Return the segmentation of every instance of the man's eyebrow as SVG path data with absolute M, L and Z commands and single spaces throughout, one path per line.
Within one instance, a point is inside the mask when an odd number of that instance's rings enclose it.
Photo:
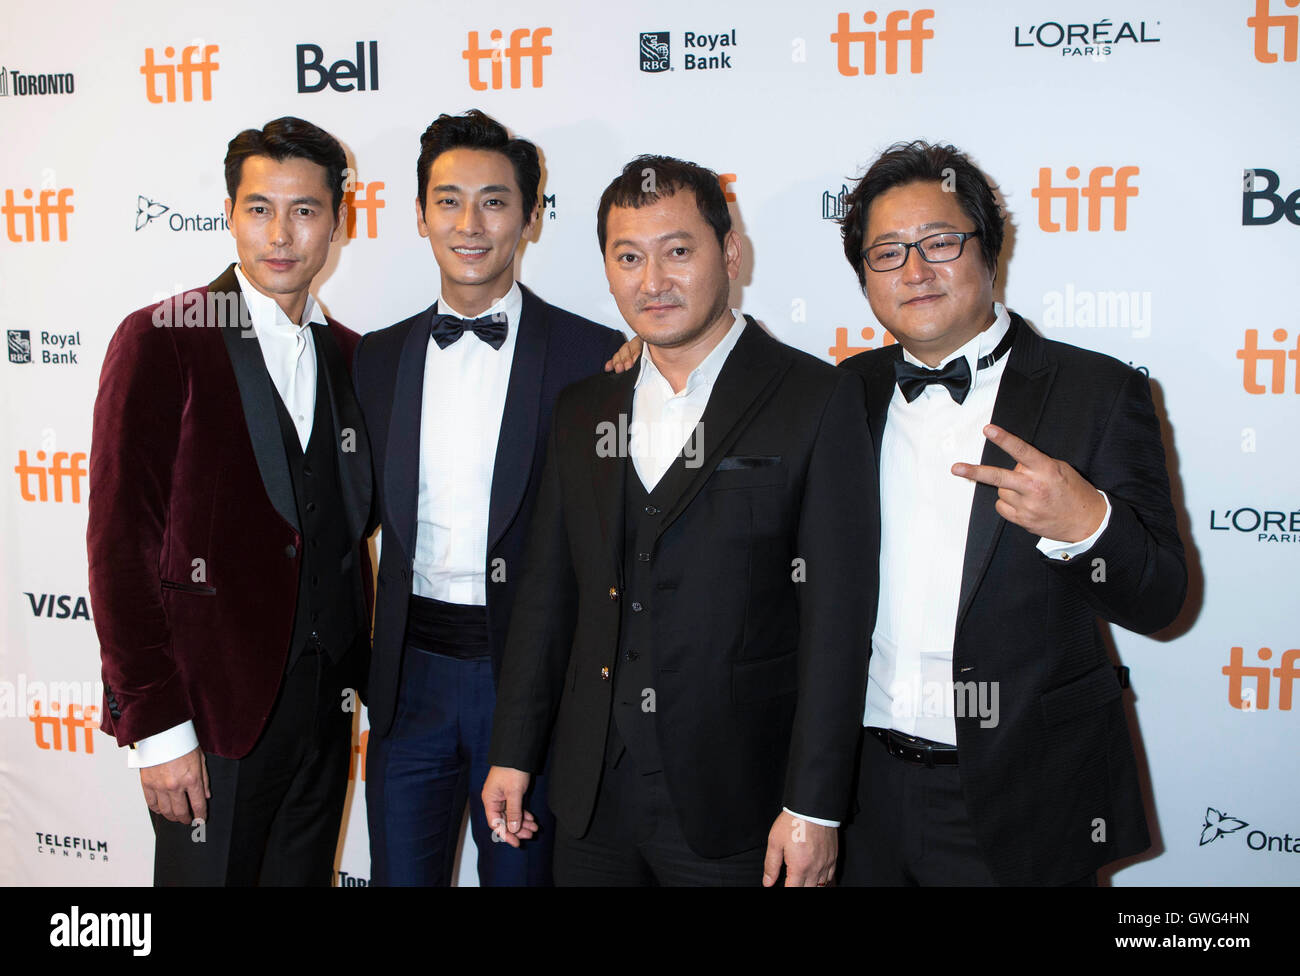
M 293 198 L 290 202 L 290 206 L 306 205 L 310 205 L 319 207 L 323 205 L 321 199 L 313 196 L 301 196 Z M 243 197 L 241 203 L 271 203 L 272 201 L 266 195 L 259 193 L 251 193 Z
M 479 192 L 503 194 L 514 192 L 512 187 L 502 184 L 493 184 L 480 187 Z M 446 192 L 461 193 L 465 192 L 461 186 L 454 184 L 440 184 L 431 188 L 435 191 L 440 192 Z
M 670 240 L 679 239 L 689 242 L 694 242 L 695 236 L 685 229 L 666 232 L 652 239 L 651 244 L 660 244 Z M 621 238 L 608 243 L 609 248 L 624 246 L 640 247 L 639 242 L 629 239 Z
M 877 243 L 897 241 L 903 232 L 899 230 L 890 230 L 877 235 L 867 246 L 873 246 Z M 916 229 L 924 236 L 924 232 L 931 230 L 955 229 L 955 225 L 944 221 L 934 221 L 922 225 Z

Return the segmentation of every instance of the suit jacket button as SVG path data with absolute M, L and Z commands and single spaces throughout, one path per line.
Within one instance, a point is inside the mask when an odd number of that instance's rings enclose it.
M 603 666 L 601 669 L 601 674 L 602 680 L 610 680 L 610 670 L 608 666 Z
M 612 601 L 616 601 L 618 598 L 618 591 L 616 587 L 612 586 L 609 589 L 609 599 Z
M 297 554 L 296 545 L 290 544 L 285 547 L 284 552 L 287 558 L 294 558 Z

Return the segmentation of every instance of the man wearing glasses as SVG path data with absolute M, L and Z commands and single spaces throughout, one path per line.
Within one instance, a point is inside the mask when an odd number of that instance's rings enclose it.
M 954 147 L 915 143 L 894 145 L 872 164 L 849 197 L 842 230 L 845 250 L 878 320 L 898 341 L 843 363 L 863 375 L 881 482 L 880 600 L 870 657 L 856 818 L 845 830 L 844 881 L 851 884 L 1091 885 L 1100 866 L 1150 846 L 1122 700 L 1121 685 L 1100 637 L 1096 617 L 1143 634 L 1168 626 L 1182 607 L 1188 577 L 1175 522 L 1159 429 L 1145 376 L 1111 358 L 1038 337 L 1019 316 L 992 300 L 1004 219 L 985 176 Z

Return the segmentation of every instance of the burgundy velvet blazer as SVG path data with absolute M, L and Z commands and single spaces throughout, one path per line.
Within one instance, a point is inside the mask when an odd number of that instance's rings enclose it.
M 120 324 L 106 351 L 94 413 L 89 476 L 88 549 L 91 602 L 100 643 L 105 694 L 102 727 L 124 745 L 192 719 L 203 750 L 234 759 L 250 752 L 271 713 L 286 664 L 296 608 L 301 539 L 287 460 L 274 405 L 274 389 L 255 335 L 216 320 L 247 314 L 232 265 L 212 284 L 132 313 Z M 366 539 L 371 503 L 370 451 L 349 373 L 359 336 L 333 321 L 312 327 L 337 432 L 354 431 L 353 450 L 337 454 L 348 525 L 368 585 L 370 574 Z M 360 669 L 368 656 L 369 628 L 363 626 L 352 654 Z

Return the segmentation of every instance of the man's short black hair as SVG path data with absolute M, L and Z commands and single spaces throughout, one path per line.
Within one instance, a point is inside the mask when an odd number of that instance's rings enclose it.
M 629 162 L 603 193 L 598 206 L 597 223 L 598 242 L 603 256 L 607 237 L 606 221 L 612 206 L 637 209 L 655 202 L 661 197 L 673 196 L 678 190 L 687 189 L 693 191 L 699 212 L 715 231 L 720 247 L 724 245 L 726 236 L 732 226 L 730 212 L 716 172 L 688 161 L 659 155 L 641 155 Z
M 996 200 L 989 179 L 966 155 L 952 145 L 939 145 L 917 140 L 909 143 L 894 143 L 871 164 L 846 198 L 846 213 L 840 222 L 845 256 L 855 270 L 861 286 L 865 289 L 866 273 L 862 252 L 870 204 L 878 196 L 891 189 L 917 182 L 938 182 L 951 189 L 963 211 L 973 223 L 984 260 L 991 273 L 995 273 L 1004 235 L 1003 225 L 1004 215 Z
M 537 204 L 541 173 L 539 154 L 535 144 L 522 138 L 511 138 L 504 126 L 480 110 L 472 109 L 460 116 L 442 114 L 422 133 L 417 168 L 418 203 L 423 214 L 430 170 L 435 159 L 444 152 L 458 148 L 466 148 L 498 152 L 506 156 L 511 162 L 522 199 L 525 224 L 531 219 Z
M 261 130 L 245 129 L 230 141 L 225 159 L 225 176 L 228 194 L 233 204 L 236 199 L 244 160 L 252 156 L 266 156 L 278 162 L 291 158 L 303 158 L 322 166 L 326 171 L 326 184 L 332 191 L 333 211 L 335 215 L 343 201 L 345 174 L 347 163 L 345 152 L 336 138 L 314 124 L 296 117 L 282 117 L 267 123 Z

